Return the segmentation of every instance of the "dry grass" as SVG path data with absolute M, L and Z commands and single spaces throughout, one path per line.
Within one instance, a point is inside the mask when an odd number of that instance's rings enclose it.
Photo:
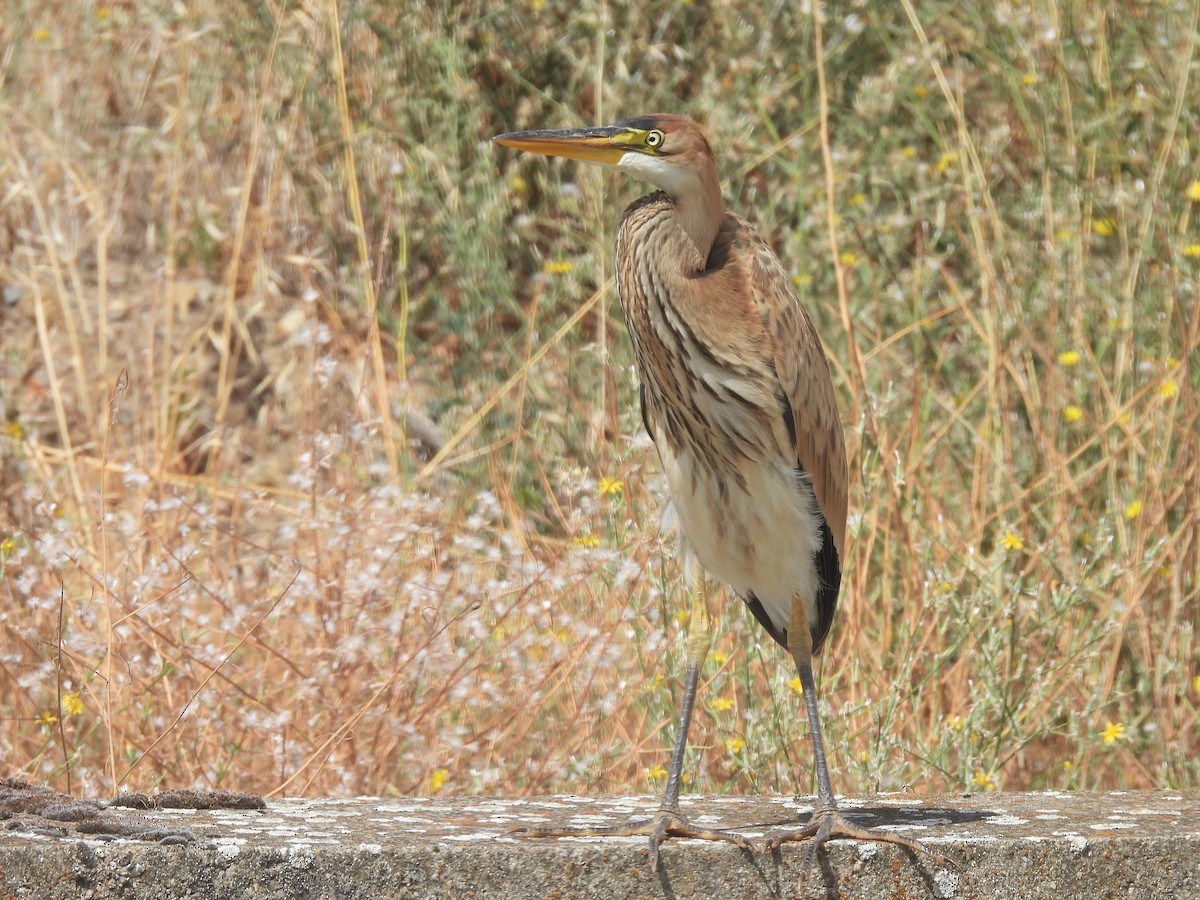
M 613 222 L 639 188 L 598 173 L 492 151 L 490 134 L 667 108 L 704 119 L 719 149 L 729 204 L 751 215 L 791 266 L 829 344 L 855 472 L 846 591 L 821 676 L 839 790 L 1195 786 L 1200 756 L 1200 370 L 1200 253 L 1196 14 L 1190 2 L 1125 2 L 1116 13 L 1047 0 L 971 13 L 944 3 L 828 5 L 821 95 L 810 14 L 797 4 L 734 14 L 699 3 L 469 5 L 448 13 L 440 4 L 81 4 L 16 2 L 0 29 L 0 274 L 3 351 L 0 361 L 0 750 L 14 773 L 86 793 L 168 786 L 321 793 L 655 790 L 661 783 L 679 681 L 683 599 L 668 537 L 659 537 L 659 468 L 637 417 L 630 353 L 609 280 Z M 693 732 L 692 789 L 806 791 L 809 749 L 787 661 L 735 602 L 728 604 Z M 429 413 L 452 438 L 435 462 L 412 440 L 410 411 Z

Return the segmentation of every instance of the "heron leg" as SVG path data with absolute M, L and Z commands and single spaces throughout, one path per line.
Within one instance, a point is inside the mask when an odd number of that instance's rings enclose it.
M 767 835 L 764 845 L 768 853 L 789 842 L 808 842 L 797 890 L 805 882 L 813 867 L 817 851 L 833 837 L 895 844 L 929 857 L 943 864 L 954 866 L 952 861 L 915 841 L 895 833 L 857 826 L 845 818 L 838 808 L 830 779 L 812 665 L 812 644 L 811 633 L 801 596 L 793 597 L 788 636 L 789 650 L 797 667 L 804 697 L 808 725 L 813 747 L 814 766 L 817 782 L 817 802 L 809 822 L 800 827 Z
M 548 828 L 517 828 L 512 832 L 530 837 L 631 836 L 645 835 L 649 838 L 650 871 L 657 872 L 659 861 L 659 846 L 668 836 L 728 842 L 749 850 L 756 849 L 752 841 L 734 832 L 692 827 L 680 810 L 679 801 L 683 762 L 700 673 L 711 643 L 712 619 L 701 576 L 696 576 L 692 581 L 691 607 L 687 640 L 687 652 L 683 690 L 679 710 L 679 724 L 675 739 L 666 785 L 658 809 L 649 819 L 637 818 L 623 824 L 611 826 Z
M 712 617 L 702 576 L 696 575 L 692 580 L 690 617 L 687 636 L 684 683 L 679 710 L 679 722 L 661 806 L 677 812 L 685 751 L 698 685 L 699 677 L 711 646 L 712 630 Z

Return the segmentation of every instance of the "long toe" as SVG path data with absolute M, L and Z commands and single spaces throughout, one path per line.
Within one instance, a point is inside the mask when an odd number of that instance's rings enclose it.
M 801 885 L 806 880 L 814 865 L 817 852 L 831 839 L 848 839 L 898 845 L 943 865 L 958 869 L 957 863 L 917 841 L 893 832 L 865 828 L 855 825 L 836 810 L 817 810 L 810 821 L 800 828 L 777 832 L 767 836 L 763 844 L 768 852 L 772 852 L 784 844 L 792 842 L 808 842 L 800 880 Z
M 656 872 L 658 868 L 660 843 L 670 837 L 727 842 L 750 851 L 758 850 L 753 841 L 735 832 L 693 827 L 677 809 L 659 809 L 651 818 L 637 818 L 618 825 L 604 826 L 541 828 L 524 827 L 513 829 L 510 834 L 536 838 L 553 837 L 611 837 L 644 835 L 648 837 L 651 871 Z

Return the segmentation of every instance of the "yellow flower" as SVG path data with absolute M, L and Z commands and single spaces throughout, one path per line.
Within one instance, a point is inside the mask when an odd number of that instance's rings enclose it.
M 1187 257 L 1200 257 L 1200 242 L 1186 244 L 1182 250 L 1182 254 Z
M 1034 73 L 1025 73 L 1021 79 L 1021 85 L 1031 85 L 1036 84 L 1039 80 L 1038 75 Z
M 1123 737 L 1125 730 L 1125 725 L 1121 723 L 1115 723 L 1108 721 L 1101 735 L 1105 745 L 1109 745 L 1114 743 Z
M 44 42 L 49 38 L 50 34 L 49 30 L 45 28 L 39 28 L 32 33 L 33 40 L 39 42 Z
M 674 617 L 676 622 L 680 624 L 687 624 L 690 619 L 690 611 L 684 609 L 677 612 Z
M 667 770 L 660 765 L 654 765 L 646 769 L 646 776 L 648 780 L 655 780 L 663 778 L 668 774 Z
M 852 267 L 856 265 L 858 261 L 858 255 L 851 251 L 845 251 L 840 254 L 840 261 L 844 267 Z
M 866 202 L 867 198 L 867 194 L 859 192 L 849 198 L 848 203 L 853 206 L 859 206 Z
M 1193 677 L 1192 681 L 1192 685 L 1193 689 L 1196 693 L 1200 694 L 1200 674 L 1198 674 Z
M 725 743 L 727 750 L 731 753 L 736 754 L 742 751 L 745 746 L 745 742 L 741 737 L 729 738 Z
M 1124 517 L 1128 520 L 1134 520 L 1140 515 L 1143 509 L 1143 503 L 1139 500 L 1133 500 L 1124 508 Z
M 1083 419 L 1084 413 L 1080 407 L 1073 405 L 1069 405 L 1063 409 L 1063 418 L 1068 422 L 1077 422 Z
M 911 146 L 906 146 L 902 148 L 901 153 L 903 157 L 909 159 L 914 158 L 917 154 L 916 148 Z
M 548 275 L 566 274 L 572 271 L 573 266 L 571 262 L 567 261 L 551 261 L 544 264 L 543 268 L 543 272 Z
M 61 699 L 61 711 L 64 716 L 81 715 L 85 709 L 80 692 L 70 692 L 63 695 Z
M 599 493 L 603 496 L 621 494 L 623 490 L 624 482 L 619 479 L 613 479 L 602 477 L 599 483 Z
M 1081 356 L 1078 351 L 1072 349 L 1063 351 L 1058 354 L 1057 360 L 1059 364 L 1065 367 L 1072 367 L 1076 365 L 1080 362 Z
M 964 717 L 960 715 L 957 715 L 950 718 L 947 723 L 954 731 L 959 732 L 963 730 L 965 723 Z
M 16 545 L 14 540 L 10 537 L 9 537 L 0 542 L 0 558 L 4 558 L 10 555 L 15 549 Z
M 736 705 L 733 699 L 726 697 L 719 697 L 712 702 L 712 704 L 714 709 L 718 711 L 727 711 L 731 709 Z
M 5 430 L 8 436 L 18 441 L 24 438 L 24 428 L 18 420 L 13 420 L 6 423 Z
M 932 171 L 939 174 L 948 170 L 955 160 L 955 156 L 948 152 L 944 152 L 939 158 L 932 168 Z
M 37 724 L 44 729 L 48 729 L 59 721 L 59 717 L 49 710 L 45 710 L 36 719 Z
M 996 783 L 991 773 L 986 773 L 980 768 L 976 768 L 975 773 L 970 782 L 980 790 L 989 791 L 996 791 L 997 787 Z
M 1177 395 L 1179 390 L 1179 383 L 1173 379 L 1167 379 L 1161 385 L 1158 392 L 1160 397 L 1164 399 L 1170 399 Z
M 1074 235 L 1074 231 L 1069 227 L 1064 226 L 1057 229 L 1054 236 L 1055 240 L 1061 243 L 1067 241 Z
M 1103 218 L 1093 221 L 1092 228 L 1095 234 L 1102 237 L 1108 237 L 1114 234 L 1116 230 L 1116 224 L 1114 219 L 1110 218 Z
M 803 696 L 803 686 L 799 676 L 795 676 L 787 682 L 787 686 L 798 696 Z
M 929 93 L 929 88 L 923 85 L 919 85 L 914 88 L 914 95 L 919 98 L 925 98 Z
M 1068 772 L 1074 769 L 1074 765 L 1073 761 L 1068 759 L 1063 762 L 1062 765 L 1063 770 Z
M 713 652 L 711 655 L 714 662 L 719 665 L 723 664 L 729 659 L 728 654 L 718 650 Z
M 95 11 L 95 17 L 100 20 L 107 19 L 111 14 L 111 8 L 106 6 L 100 6 Z
M 509 182 L 510 189 L 516 194 L 523 195 L 528 191 L 528 185 L 525 179 L 520 174 L 515 174 L 510 177 Z
M 1200 180 L 1195 180 L 1189 184 L 1186 190 L 1186 195 L 1189 200 L 1197 202 L 1200 202 Z
M 599 537 L 594 534 L 577 535 L 574 539 L 574 544 L 579 547 L 584 548 L 594 548 L 599 546 L 600 542 Z
M 792 281 L 798 288 L 809 284 L 812 282 L 812 278 L 811 274 L 805 273 L 798 273 L 792 275 Z
M 1014 551 L 1024 550 L 1025 542 L 1020 536 L 1008 529 L 1002 537 L 1000 542 L 1002 547 L 1007 550 Z
M 431 790 L 438 793 L 450 778 L 450 771 L 444 768 L 437 768 L 431 773 L 430 780 Z

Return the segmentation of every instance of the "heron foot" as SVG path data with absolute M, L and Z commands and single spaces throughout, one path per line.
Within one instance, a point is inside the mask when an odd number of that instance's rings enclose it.
M 839 838 L 895 844 L 947 866 L 958 869 L 956 863 L 919 842 L 892 832 L 860 827 L 850 822 L 835 808 L 826 807 L 815 810 L 810 821 L 799 828 L 776 832 L 764 838 L 764 847 L 767 852 L 773 852 L 784 843 L 795 842 L 808 842 L 797 889 L 806 881 L 816 859 L 816 854 L 829 840 Z
M 509 833 L 532 837 L 609 837 L 646 835 L 649 840 L 650 872 L 658 872 L 659 848 L 662 841 L 669 837 L 675 837 L 730 842 L 741 848 L 753 851 L 758 849 L 752 840 L 734 832 L 692 827 L 678 808 L 662 807 L 648 819 L 638 817 L 620 825 L 548 828 L 524 827 L 514 829 Z

